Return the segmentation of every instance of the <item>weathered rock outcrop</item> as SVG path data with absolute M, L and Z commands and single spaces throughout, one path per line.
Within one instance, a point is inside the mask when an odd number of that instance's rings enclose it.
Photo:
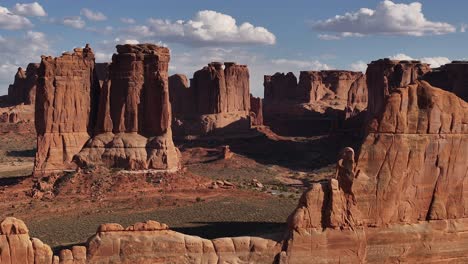
M 250 112 L 251 126 L 262 126 L 263 124 L 263 99 L 258 97 L 255 97 L 251 95 L 250 98 L 250 103 L 251 107 Z
M 281 251 L 281 244 L 275 241 L 256 237 L 237 237 L 221 238 L 210 240 L 194 236 L 190 236 L 169 230 L 168 226 L 151 220 L 143 223 L 137 223 L 126 228 L 118 224 L 102 224 L 95 235 L 88 239 L 87 246 L 75 246 L 70 249 L 63 249 L 58 256 L 53 256 L 50 247 L 44 244 L 37 239 L 30 239 L 27 228 L 22 221 L 14 218 L 7 218 L 2 223 L 2 233 L 0 233 L 0 260 L 2 264 L 25 263 L 37 264 L 68 263 L 78 264 L 91 263 L 273 263 L 275 256 Z
M 368 66 L 366 74 L 367 78 L 368 95 L 369 101 L 367 110 L 369 119 L 378 117 L 384 109 L 386 100 L 393 89 L 406 86 L 414 82 L 432 70 L 429 65 L 418 61 L 402 61 L 386 59 L 381 59 L 376 61 L 372 61 Z
M 168 49 L 149 44 L 138 45 L 118 45 L 111 64 L 99 64 L 96 70 L 93 51 L 87 46 L 83 49 L 75 49 L 74 53 L 66 53 L 58 58 L 43 57 L 41 65 L 36 108 L 36 127 L 38 134 L 38 148 L 35 164 L 35 172 L 45 172 L 81 166 L 98 165 L 136 170 L 142 169 L 175 170 L 179 167 L 179 154 L 172 141 L 171 122 L 171 109 L 168 92 L 168 66 L 170 57 Z
M 468 101 L 468 61 L 453 61 L 453 62 L 442 66 L 425 75 L 423 79 L 430 83 L 432 85 L 451 92 L 455 94 L 464 100 Z
M 293 73 L 284 74 L 278 73 L 264 78 L 265 97 L 264 102 L 264 114 L 265 124 L 277 133 L 285 135 L 307 136 L 341 130 L 350 129 L 347 120 L 353 118 L 366 109 L 367 105 L 367 92 L 366 77 L 361 72 L 341 71 L 301 71 L 298 83 Z M 354 125 L 358 128 L 361 121 Z
M 250 104 L 249 72 L 247 66 L 228 62 L 222 64 L 218 62 L 212 62 L 202 69 L 194 73 L 194 76 L 189 85 L 186 76 L 178 74 L 169 77 L 170 85 L 171 102 L 173 107 L 174 119 L 173 125 L 175 133 L 180 136 L 193 135 L 203 135 L 220 132 L 225 133 L 234 133 L 248 130 L 250 126 L 249 118 Z
M 117 45 L 117 51 L 109 67 L 109 78 L 103 82 L 101 89 L 95 129 L 96 133 L 75 158 L 76 163 L 84 166 L 91 165 L 101 165 L 124 168 L 135 170 L 144 169 L 169 170 L 175 170 L 179 168 L 179 153 L 172 141 L 171 118 L 171 106 L 169 101 L 168 68 L 170 58 L 169 49 L 149 44 L 140 44 L 138 45 Z
M 37 134 L 37 149 L 34 172 L 42 172 L 65 169 L 73 167 L 72 160 L 90 138 L 90 124 L 92 108 L 93 83 L 94 55 L 90 48 L 76 48 L 73 53 L 67 52 L 56 58 L 43 56 L 39 70 L 35 111 L 35 123 Z
M 12 105 L 17 105 L 23 103 L 26 105 L 35 104 L 36 88 L 36 83 L 38 75 L 39 64 L 35 63 L 30 63 L 25 71 L 20 67 L 17 72 L 15 76 L 14 83 L 8 87 L 8 102 Z
M 30 240 L 29 231 L 24 222 L 12 217 L 8 217 L 0 222 L 0 263 L 5 264 L 15 264 L 19 263 L 30 264 L 37 264 L 48 263 L 52 264 L 53 256 L 52 250 L 48 245 L 44 244 L 39 240 L 34 238 Z
M 311 189 L 304 194 L 298 208 L 290 218 L 290 234 L 286 249 L 282 254 L 282 263 L 325 263 L 334 262 L 357 263 L 384 263 L 396 261 L 414 263 L 462 263 L 467 261 L 466 248 L 468 241 L 468 223 L 467 218 L 468 184 L 468 104 L 453 94 L 433 87 L 423 81 L 415 81 L 412 85 L 392 89 L 386 101 L 385 106 L 378 119 L 374 120 L 368 135 L 361 148 L 359 157 L 353 173 L 356 177 L 352 183 L 351 191 L 355 196 L 355 204 L 346 197 L 346 188 L 337 188 L 335 180 L 314 184 Z

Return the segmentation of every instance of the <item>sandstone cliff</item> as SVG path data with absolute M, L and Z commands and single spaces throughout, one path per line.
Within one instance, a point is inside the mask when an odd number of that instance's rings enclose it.
M 372 61 L 368 66 L 366 73 L 367 78 L 368 96 L 369 100 L 367 109 L 368 113 L 368 118 L 370 119 L 378 117 L 384 109 L 386 100 L 392 90 L 396 88 L 403 87 L 410 84 L 419 79 L 431 70 L 428 64 L 421 63 L 420 61 L 402 61 L 386 59 L 381 59 L 376 61 Z
M 262 126 L 264 122 L 263 121 L 263 99 L 258 97 L 255 97 L 251 95 L 250 98 L 250 103 L 251 107 L 250 112 L 251 126 Z
M 96 124 L 94 129 L 96 133 L 74 159 L 80 166 L 97 165 L 124 168 L 135 170 L 143 169 L 176 170 L 179 166 L 179 153 L 172 141 L 171 118 L 171 106 L 169 100 L 168 67 L 170 58 L 169 49 L 149 44 L 141 44 L 137 45 L 118 45 L 109 68 L 109 78 L 102 83 L 97 113 Z
M 249 120 L 250 102 L 249 72 L 247 66 L 228 62 L 222 64 L 218 62 L 212 62 L 202 69 L 194 73 L 189 86 L 186 76 L 178 74 L 169 77 L 171 100 L 174 116 L 173 126 L 176 134 L 180 136 L 195 135 L 205 135 L 213 133 L 236 133 L 248 130 L 250 126 Z
M 278 73 L 264 78 L 264 121 L 275 132 L 283 135 L 300 136 L 308 136 L 351 129 L 358 130 L 363 122 L 355 122 L 351 128 L 349 119 L 356 117 L 367 108 L 367 93 L 366 76 L 360 72 L 340 71 L 301 71 L 299 78 L 299 83 L 293 73 L 282 74 Z
M 37 134 L 37 150 L 34 171 L 41 172 L 59 170 L 72 167 L 72 159 L 82 148 L 90 137 L 90 115 L 92 110 L 91 96 L 94 92 L 93 87 L 94 54 L 90 48 L 81 49 L 77 48 L 72 52 L 66 52 L 62 56 L 55 58 L 43 56 L 39 70 L 35 116 L 35 123 Z
M 428 81 L 432 85 L 451 92 L 455 94 L 464 100 L 468 101 L 468 61 L 452 61 L 454 62 L 444 65 L 438 69 L 436 69 L 429 73 L 424 76 L 424 80 Z
M 313 185 L 311 189 L 304 194 L 298 207 L 289 220 L 290 230 L 287 248 L 282 254 L 281 263 L 335 262 L 356 263 L 384 263 L 388 262 L 431 263 L 449 262 L 462 263 L 467 261 L 464 246 L 468 241 L 468 222 L 464 220 L 467 216 L 468 178 L 468 104 L 453 94 L 433 87 L 423 81 L 416 81 L 412 85 L 392 89 L 385 103 L 385 107 L 378 119 L 373 121 L 370 131 L 361 148 L 354 172 L 356 176 L 351 191 L 355 197 L 354 203 L 341 188 L 336 187 L 335 180 Z
M 8 102 L 12 105 L 17 105 L 23 103 L 26 105 L 34 104 L 36 95 L 36 84 L 38 76 L 38 70 L 40 65 L 36 63 L 30 63 L 25 71 L 20 67 L 17 72 L 15 76 L 14 83 L 9 86 L 8 93 Z
M 179 154 L 172 141 L 171 122 L 171 108 L 169 100 L 168 76 L 167 72 L 170 57 L 168 49 L 149 44 L 138 45 L 118 45 L 111 64 L 99 64 L 95 67 L 93 51 L 87 46 L 83 49 L 75 49 L 73 53 L 64 53 L 60 58 L 43 57 L 39 73 L 36 110 L 36 127 L 38 135 L 38 150 L 36 155 L 35 170 L 37 174 L 81 166 L 99 165 L 137 170 L 142 169 L 175 170 L 179 167 Z

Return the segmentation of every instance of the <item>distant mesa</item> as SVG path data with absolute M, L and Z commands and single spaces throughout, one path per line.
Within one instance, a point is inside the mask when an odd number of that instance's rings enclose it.
M 171 103 L 174 115 L 173 126 L 174 132 L 177 136 L 221 134 L 234 134 L 244 132 L 250 130 L 250 94 L 249 71 L 246 65 L 239 65 L 233 62 L 212 62 L 202 69 L 195 72 L 189 84 L 187 77 L 180 74 L 172 75 L 169 80 Z

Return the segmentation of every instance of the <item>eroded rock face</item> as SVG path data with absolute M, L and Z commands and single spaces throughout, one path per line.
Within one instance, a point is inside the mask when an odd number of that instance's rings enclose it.
M 431 86 L 425 81 L 415 81 L 411 85 L 392 89 L 386 101 L 384 109 L 378 119 L 371 122 L 370 131 L 361 148 L 356 167 L 352 161 L 347 167 L 342 160 L 338 173 L 355 174 L 351 189 L 356 198 L 354 204 L 346 196 L 346 189 L 332 180 L 315 184 L 303 196 L 296 211 L 289 218 L 290 231 L 286 249 L 282 252 L 280 263 L 328 263 L 332 262 L 359 263 L 386 263 L 390 262 L 427 263 L 467 262 L 464 246 L 468 243 L 466 232 L 468 228 L 467 214 L 468 180 L 468 104 L 454 94 Z
M 29 264 L 44 263 L 51 264 L 53 254 L 51 248 L 37 239 L 30 239 L 29 235 L 29 231 L 24 222 L 18 219 L 11 217 L 6 217 L 0 224 L 0 263 L 11 264 L 22 263 Z
M 93 87 L 94 55 L 90 48 L 77 48 L 72 52 L 68 52 L 57 58 L 43 56 L 39 71 L 35 115 L 35 124 L 38 137 L 37 142 L 37 150 L 34 171 L 43 172 L 65 169 L 73 166 L 72 159 L 82 148 L 90 137 L 90 115 L 92 110 L 91 97 L 94 92 Z
M 250 102 L 249 72 L 247 66 L 228 62 L 223 64 L 218 62 L 213 62 L 195 73 L 189 87 L 187 79 L 184 75 L 177 74 L 170 77 L 171 102 L 173 107 L 174 119 L 173 125 L 175 133 L 179 136 L 194 135 L 206 135 L 212 133 L 233 133 L 242 132 L 248 130 L 250 126 L 249 120 Z
M 89 46 L 83 49 L 75 49 L 73 53 L 66 53 L 58 58 L 44 57 L 41 64 L 36 109 L 36 127 L 38 134 L 38 148 L 35 164 L 35 172 L 40 173 L 82 166 L 98 165 L 136 170 L 149 169 L 172 171 L 179 167 L 179 153 L 172 142 L 171 121 L 171 108 L 169 100 L 168 79 L 167 69 L 170 57 L 169 49 L 149 44 L 138 45 L 118 45 L 111 64 L 100 64 L 96 69 L 94 61 L 94 54 Z
M 251 107 L 250 112 L 251 126 L 262 126 L 263 124 L 263 99 L 261 98 L 250 95 L 250 103 Z
M 81 166 L 100 165 L 138 170 L 144 169 L 175 170 L 179 167 L 179 153 L 172 142 L 171 119 L 171 106 L 169 101 L 168 68 L 170 58 L 169 49 L 149 44 L 141 44 L 137 45 L 117 45 L 117 51 L 109 68 L 109 78 L 102 83 L 95 129 L 96 133 L 74 159 Z
M 348 119 L 354 118 L 367 108 L 367 87 L 365 75 L 360 72 L 342 71 L 301 71 L 299 78 L 299 84 L 293 73 L 284 74 L 278 73 L 264 78 L 265 97 L 264 102 L 264 121 L 275 132 L 283 135 L 300 136 L 307 136 L 327 133 L 340 130 L 349 129 Z M 362 122 L 355 122 L 356 130 Z
M 275 241 L 256 237 L 237 237 L 221 238 L 210 240 L 194 236 L 190 236 L 169 230 L 167 225 L 152 221 L 137 223 L 126 228 L 118 224 L 102 224 L 95 235 L 88 239 L 87 246 L 74 246 L 70 249 L 61 250 L 57 256 L 53 256 L 51 249 L 36 238 L 30 239 L 27 229 L 22 221 L 14 218 L 7 218 L 2 223 L 2 231 L 4 225 L 10 229 L 8 234 L 0 233 L 0 260 L 2 264 L 30 263 L 35 264 L 70 263 L 187 263 L 272 263 L 281 249 L 281 244 Z
M 414 223 L 418 221 L 442 219 L 454 219 L 466 217 L 467 208 L 466 199 L 468 192 L 466 185 L 468 181 L 468 104 L 455 95 L 433 87 L 424 81 L 405 87 L 396 89 L 390 96 L 379 120 L 371 125 L 371 130 L 361 149 L 357 169 L 359 173 L 355 190 L 359 206 L 366 222 L 373 225 L 382 225 L 394 223 Z
M 424 79 L 432 85 L 439 88 L 449 91 L 455 94 L 464 100 L 468 101 L 468 61 L 454 61 L 454 62 L 444 65 L 438 69 L 436 69 L 429 73 L 424 76 Z
M 386 100 L 392 90 L 401 87 L 403 87 L 412 83 L 419 79 L 427 73 L 431 71 L 430 65 L 416 61 L 402 61 L 386 59 L 381 59 L 376 61 L 371 62 L 368 66 L 366 74 L 367 78 L 368 96 L 369 100 L 368 105 L 368 118 L 370 119 L 378 117 L 384 109 Z
M 8 99 L 9 103 L 13 105 L 17 105 L 23 103 L 26 105 L 35 104 L 36 88 L 36 83 L 38 76 L 38 70 L 40 64 L 34 63 L 30 63 L 25 71 L 20 67 L 17 72 L 15 76 L 14 83 L 9 86 L 8 93 Z

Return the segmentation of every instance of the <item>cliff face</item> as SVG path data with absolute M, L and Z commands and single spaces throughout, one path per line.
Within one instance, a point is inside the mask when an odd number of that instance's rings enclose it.
M 251 108 L 250 113 L 251 125 L 254 126 L 262 126 L 263 124 L 263 99 L 261 98 L 255 97 L 251 95 L 250 98 L 250 102 Z
M 359 72 L 341 71 L 301 71 L 299 78 L 299 84 L 293 73 L 284 74 L 278 73 L 264 78 L 265 97 L 264 102 L 264 114 L 265 124 L 278 134 L 296 136 L 308 136 L 355 128 L 357 131 L 362 122 L 358 121 L 350 127 L 351 123 L 348 119 L 354 118 L 367 108 L 367 88 L 365 75 Z
M 30 105 L 35 103 L 36 91 L 36 83 L 38 76 L 38 71 L 40 64 L 34 63 L 30 63 L 27 67 L 26 71 L 19 67 L 15 77 L 15 79 L 13 84 L 9 86 L 8 93 L 8 102 L 13 105 L 17 105 L 23 103 L 26 105 Z
M 171 101 L 175 119 L 173 124 L 177 135 L 181 136 L 192 135 L 204 135 L 212 133 L 236 133 L 246 131 L 249 127 L 250 96 L 249 73 L 247 66 L 228 62 L 222 64 L 218 62 L 213 62 L 195 73 L 189 87 L 186 76 L 178 74 L 170 77 L 170 87 Z
M 315 184 L 303 196 L 298 207 L 289 219 L 290 229 L 287 249 L 282 253 L 282 263 L 337 262 L 362 263 L 381 263 L 399 261 L 414 263 L 464 262 L 468 260 L 463 252 L 468 242 L 468 222 L 466 221 L 468 204 L 468 159 L 468 104 L 453 94 L 431 86 L 422 80 L 407 86 L 392 89 L 385 103 L 385 107 L 378 118 L 374 120 L 370 131 L 361 148 L 356 166 L 352 165 L 352 172 L 356 177 L 349 190 L 339 187 L 335 180 Z
M 386 100 L 392 90 L 396 88 L 403 87 L 412 83 L 421 78 L 422 76 L 431 71 L 429 65 L 416 61 L 401 61 L 385 59 L 375 61 L 371 62 L 368 66 L 366 74 L 367 78 L 368 96 L 369 100 L 368 105 L 368 118 L 370 119 L 378 117 L 384 109 Z
M 441 219 L 453 219 L 465 217 L 467 205 L 464 201 L 467 194 L 468 170 L 467 156 L 468 152 L 468 104 L 453 94 L 433 87 L 424 81 L 405 87 L 396 89 L 390 96 L 386 103 L 385 110 L 378 122 L 372 125 L 370 133 L 362 147 L 357 169 L 362 179 L 357 182 L 356 188 L 357 198 L 360 202 L 361 212 L 365 212 L 364 220 L 370 224 L 379 225 L 394 223 L 414 223 L 418 221 Z
M 424 80 L 428 81 L 432 85 L 451 92 L 455 94 L 464 100 L 468 102 L 468 62 L 464 61 L 454 61 L 454 62 L 444 65 L 438 69 L 434 70 L 433 72 L 429 73 L 424 76 Z
M 65 53 L 60 57 L 56 58 L 48 57 L 42 57 L 39 73 L 35 111 L 35 124 L 38 137 L 37 142 L 37 150 L 34 171 L 45 171 L 65 169 L 71 166 L 73 156 L 78 153 L 90 137 L 89 131 L 91 107 L 91 96 L 93 92 L 93 86 L 94 54 L 90 48 L 80 49 L 76 48 L 73 53 Z
M 36 108 L 36 127 L 38 134 L 38 150 L 35 163 L 35 171 L 39 173 L 78 166 L 99 165 L 132 169 L 148 169 L 177 170 L 179 163 L 179 154 L 172 141 L 171 124 L 171 108 L 169 100 L 168 77 L 169 50 L 158 46 L 142 44 L 117 46 L 118 53 L 114 55 L 112 64 L 108 65 L 102 64 L 95 70 L 94 56 L 92 51 L 88 46 L 83 49 L 75 49 L 74 53 L 66 53 L 58 58 L 43 57 L 41 65 Z
M 171 106 L 169 100 L 169 93 L 168 68 L 170 58 L 169 49 L 149 44 L 141 44 L 137 45 L 118 45 L 109 68 L 109 78 L 102 83 L 97 114 L 95 129 L 96 133 L 76 157 L 74 161 L 83 166 L 92 165 L 100 165 L 124 168 L 135 170 L 143 169 L 176 170 L 179 166 L 179 153 L 172 141 L 171 118 Z

